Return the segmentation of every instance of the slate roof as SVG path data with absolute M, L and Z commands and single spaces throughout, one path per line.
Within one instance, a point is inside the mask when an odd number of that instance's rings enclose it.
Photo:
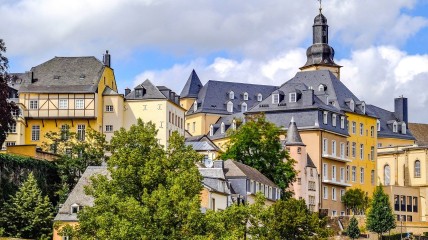
M 291 120 L 288 128 L 286 141 L 286 145 L 291 146 L 305 146 L 298 131 L 296 123 L 294 120 L 294 118 L 291 119 L 293 120 Z
M 74 188 L 69 195 L 67 199 L 60 209 L 55 218 L 54 221 L 78 221 L 76 213 L 71 214 L 71 207 L 74 203 L 80 206 L 93 206 L 94 202 L 94 197 L 86 195 L 84 191 L 84 187 L 90 184 L 90 178 L 98 174 L 109 176 L 109 172 L 106 166 L 89 166 L 85 171 L 79 180 Z
M 428 124 L 416 123 L 409 123 L 408 127 L 415 138 L 416 140 L 416 144 L 419 146 L 428 146 Z
M 98 84 L 104 69 L 103 63 L 94 57 L 56 57 L 48 61 L 32 68 L 30 73 L 24 75 L 28 84 L 21 86 L 20 91 L 21 92 L 52 93 L 93 93 L 97 91 Z M 38 80 L 31 84 L 31 71 L 33 74 L 33 78 Z
M 400 122 L 399 118 L 395 115 L 395 113 L 381 108 L 373 105 L 367 105 L 367 109 L 374 113 L 377 118 L 379 119 L 380 123 L 380 131 L 378 131 L 378 137 L 385 138 L 394 138 L 411 140 L 415 140 L 415 137 L 413 137 L 412 132 L 408 130 L 407 129 L 406 134 L 402 134 L 401 131 L 401 125 L 398 126 L 398 132 L 394 133 L 393 131 L 393 127 L 391 123 L 391 121 L 396 121 L 397 123 L 401 123 Z
M 126 100 L 131 100 L 150 99 L 167 99 L 167 98 L 151 81 L 147 79 L 142 83 L 136 86 L 129 94 L 125 96 Z M 145 89 L 145 94 L 142 94 L 144 95 L 138 97 L 135 95 L 136 89 Z
M 237 127 L 239 127 L 239 122 L 243 122 L 245 117 L 243 113 L 239 112 L 232 115 L 227 115 L 220 118 L 219 119 L 214 125 L 213 123 L 213 135 L 208 137 L 212 140 L 219 139 L 227 137 L 228 131 L 232 126 L 232 124 L 234 119 L 237 123 Z M 224 133 L 221 133 L 221 124 L 224 123 L 225 125 L 225 129 Z
M 309 155 L 308 153 L 307 155 L 307 162 L 306 167 L 316 168 L 316 167 L 313 161 Z
M 103 96 L 112 95 L 122 95 L 112 89 L 110 87 L 106 86 L 103 92 Z
M 198 168 L 199 171 L 203 178 L 203 184 L 211 189 L 211 190 L 228 195 L 232 193 L 226 180 L 226 178 L 224 172 L 222 168 Z
M 227 178 L 247 178 L 264 184 L 273 187 L 278 188 L 278 186 L 257 170 L 251 167 L 239 162 L 234 161 L 229 159 L 230 160 L 224 161 L 226 179 Z
M 186 114 L 189 115 L 196 113 L 210 113 L 226 115 L 233 114 L 227 111 L 227 104 L 230 100 L 233 103 L 233 113 L 242 112 L 241 111 L 241 104 L 245 102 L 247 105 L 247 109 L 249 109 L 257 103 L 257 94 L 261 93 L 263 98 L 265 98 L 278 87 L 273 86 L 242 83 L 210 80 L 199 90 L 197 100 L 198 106 L 196 112 L 194 112 L 193 106 L 188 110 Z M 234 99 L 229 99 L 229 94 L 232 90 L 234 93 Z M 244 100 L 243 96 L 244 92 L 248 93 L 248 100 Z
M 195 151 L 216 151 L 220 150 L 213 144 L 209 142 L 185 142 L 186 147 L 187 146 L 191 146 Z
M 200 90 L 203 86 L 203 85 L 200 80 L 194 69 L 193 69 L 187 81 L 180 94 L 180 97 L 183 98 L 197 98 Z

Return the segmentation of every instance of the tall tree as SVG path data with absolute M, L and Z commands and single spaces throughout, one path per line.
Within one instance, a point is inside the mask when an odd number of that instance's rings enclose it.
M 382 234 L 396 227 L 396 225 L 394 217 L 391 206 L 390 207 L 389 197 L 383 190 L 383 186 L 377 186 L 373 194 L 373 196 L 368 213 L 367 218 L 367 229 L 373 232 L 378 233 L 378 238 L 381 239 Z
M 290 195 L 286 188 L 295 180 L 296 173 L 294 169 L 294 160 L 290 158 L 286 150 L 281 146 L 280 139 L 281 129 L 274 124 L 266 120 L 265 116 L 262 114 L 260 115 L 250 116 L 245 124 L 241 125 L 237 130 L 230 133 L 230 140 L 227 146 L 227 151 L 220 155 L 223 160 L 229 159 L 233 159 L 250 166 L 256 169 L 278 185 L 285 192 L 284 197 L 289 197 Z
M 19 189 L 19 191 L 6 202 L 2 210 L 0 222 L 2 227 L 7 235 L 13 237 L 37 239 L 50 235 L 52 230 L 53 210 L 52 206 L 47 196 L 43 196 L 32 173 L 30 173 L 27 180 L 22 185 Z
M 185 239 L 198 234 L 202 230 L 203 216 L 200 210 L 200 203 L 199 194 L 202 189 L 202 178 L 195 164 L 201 160 L 201 156 L 189 147 L 185 146 L 183 137 L 174 132 L 169 141 L 167 151 L 160 145 L 156 138 L 157 129 L 153 123 L 144 123 L 139 119 L 137 125 L 132 126 L 129 130 L 122 129 L 116 132 L 111 141 L 111 149 L 112 155 L 107 162 L 110 178 L 100 176 L 92 179 L 91 187 L 86 192 L 94 197 L 94 206 L 83 209 L 79 215 L 80 228 L 78 233 L 82 239 Z
M 354 240 L 354 239 L 358 239 L 360 235 L 360 230 L 358 226 L 358 222 L 354 215 L 350 221 L 350 223 L 347 229 L 347 234 L 350 238 Z
M 362 190 L 358 188 L 354 188 L 356 189 L 351 189 L 346 191 L 342 199 L 346 207 L 352 210 L 353 214 L 364 214 L 364 213 L 368 206 L 369 202 L 368 194 Z
M 0 149 L 3 144 L 10 130 L 11 125 L 15 124 L 15 120 L 12 114 L 13 111 L 19 110 L 15 103 L 8 101 L 9 95 L 9 91 L 8 82 L 12 77 L 7 73 L 8 67 L 8 59 L 4 54 L 6 51 L 6 47 L 3 39 L 0 39 Z

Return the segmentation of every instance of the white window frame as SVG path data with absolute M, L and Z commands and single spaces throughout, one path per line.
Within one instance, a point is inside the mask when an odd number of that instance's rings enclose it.
M 34 141 L 39 141 L 40 139 L 40 125 L 34 125 L 32 126 L 31 135 L 31 140 Z
M 197 110 L 197 106 L 198 108 L 197 103 L 197 101 L 194 101 L 193 108 L 193 112 L 196 112 Z
M 323 113 L 323 122 L 324 124 L 328 124 L 328 113 L 329 112 L 325 111 Z
M 327 163 L 323 163 L 323 179 L 326 180 L 328 179 L 328 164 Z
M 379 132 L 381 128 L 380 124 L 380 120 L 377 120 L 377 131 Z
M 350 107 L 351 111 L 353 111 L 354 113 L 355 109 L 355 103 L 352 98 L 350 102 Z
M 340 201 L 343 202 L 343 196 L 345 195 L 345 191 L 346 190 L 342 189 L 340 191 Z
M 30 100 L 29 103 L 29 109 L 32 110 L 37 110 L 38 108 L 38 100 Z
M 16 133 L 17 131 L 17 123 L 15 123 L 17 122 L 13 123 L 10 125 L 9 126 L 9 133 Z
M 406 129 L 407 131 L 406 127 L 406 123 L 403 122 L 401 125 L 401 132 L 402 134 L 406 134 L 407 133 Z
M 234 98 L 234 91 L 230 91 L 229 94 L 229 99 L 233 100 Z
M 362 166 L 360 169 L 360 183 L 364 183 L 365 175 L 365 170 Z
M 336 166 L 334 164 L 332 167 L 332 181 L 336 181 L 336 174 L 337 174 L 336 170 Z
M 357 170 L 356 166 L 352 166 L 351 170 L 352 172 L 351 174 L 351 178 L 352 182 L 356 182 L 356 170 Z
M 345 158 L 345 143 L 340 143 L 340 156 L 341 158 Z
M 68 109 L 68 99 L 59 99 L 59 104 L 58 108 L 61 109 Z
M 360 123 L 360 135 L 363 136 L 364 134 L 364 124 L 362 123 Z
M 332 126 L 336 127 L 337 123 L 337 115 L 336 114 L 332 114 Z
M 364 144 L 360 144 L 360 159 L 363 160 L 364 158 Z
M 341 121 L 340 126 L 341 124 L 341 129 L 344 129 L 345 127 L 345 118 L 346 117 L 342 116 L 340 117 Z
M 393 125 L 393 132 L 396 133 L 397 133 L 398 127 L 397 122 L 394 122 Z
M 213 136 L 214 132 L 214 128 L 213 125 L 210 125 L 210 134 L 209 132 L 210 136 Z
M 323 186 L 323 199 L 328 199 L 328 187 L 327 186 Z
M 291 93 L 289 95 L 289 102 L 297 102 L 297 93 L 295 92 Z
M 342 167 L 340 169 L 340 182 L 344 182 L 345 180 L 345 169 L 346 168 Z
M 86 136 L 85 137 L 86 133 L 86 125 L 82 124 L 78 124 L 80 125 L 77 125 L 77 136 L 80 141 L 84 141 Z
M 323 154 L 328 154 L 328 140 L 329 139 L 325 138 L 323 140 Z
M 337 152 L 337 150 L 336 152 L 337 148 L 336 141 L 334 140 L 332 140 L 332 156 L 336 156 Z
M 85 103 L 84 99 L 75 99 L 75 109 L 84 109 L 85 107 Z
M 332 187 L 332 199 L 333 201 L 337 201 L 336 190 L 336 188 L 334 187 Z
M 272 94 L 272 104 L 278 104 L 279 102 L 279 94 L 278 93 L 276 94 Z
M 225 133 L 225 125 L 223 121 L 221 124 L 220 130 L 221 129 L 220 133 L 221 131 L 221 134 L 223 134 Z
M 352 142 L 352 145 L 351 150 L 352 148 L 351 153 L 352 157 L 355 158 L 356 156 L 356 142 Z
M 106 125 L 105 128 L 105 132 L 113 132 L 113 125 Z
M 113 105 L 106 105 L 105 110 L 105 112 L 113 112 L 114 110 L 114 109 Z
M 243 97 L 243 98 L 246 102 L 248 99 L 248 93 L 246 92 L 244 92 Z
M 257 101 L 260 102 L 263 100 L 262 94 L 260 92 L 257 96 Z
M 227 104 L 227 111 L 231 113 L 233 112 L 233 102 L 229 101 Z
M 355 134 L 356 132 L 356 123 L 354 120 L 352 123 L 352 133 Z
M 244 103 L 242 103 L 241 108 L 241 112 L 246 112 L 247 110 L 247 105 L 244 101 Z

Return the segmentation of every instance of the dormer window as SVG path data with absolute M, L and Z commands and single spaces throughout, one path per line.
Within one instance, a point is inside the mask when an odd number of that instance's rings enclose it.
M 193 105 L 193 111 L 196 112 L 197 110 L 197 104 L 198 106 L 197 101 L 195 101 Z
M 324 92 L 326 90 L 326 86 L 324 84 L 320 84 L 318 88 L 318 89 L 320 92 Z
M 325 111 L 323 113 L 323 123 L 326 124 L 328 123 L 328 113 L 329 112 Z
M 338 115 L 334 114 L 332 116 L 332 125 L 335 126 L 337 125 L 337 116 Z
M 236 130 L 236 120 L 233 120 L 232 123 L 232 129 L 235 130 Z
M 83 209 L 83 206 L 79 206 L 79 205 L 75 203 L 71 205 L 71 209 L 70 210 L 71 214 L 75 214 L 79 212 L 79 211 Z
M 397 122 L 394 122 L 393 125 L 393 132 L 396 133 L 398 132 L 397 126 L 398 128 Z
M 232 99 L 230 100 L 234 99 L 234 93 L 235 92 L 231 91 L 229 93 L 229 99 Z
M 137 88 L 139 89 L 135 89 L 135 96 L 136 98 L 143 97 L 145 93 L 145 89 L 143 88 Z
M 242 103 L 241 108 L 241 112 L 246 112 L 247 110 L 247 105 L 244 101 L 244 103 Z
M 233 104 L 230 100 L 227 104 L 227 111 L 231 113 L 233 112 Z
M 278 104 L 279 102 L 279 94 L 272 94 L 272 103 L 274 104 Z
M 340 117 L 341 122 L 340 125 L 341 129 L 344 129 L 345 127 L 345 117 L 343 116 Z
M 350 106 L 351 111 L 355 111 L 355 102 L 351 99 L 349 103 L 349 108 Z
M 296 102 L 297 100 L 297 95 L 294 91 L 294 93 L 290 93 L 289 96 L 289 102 Z
M 213 136 L 214 132 L 214 128 L 213 125 L 210 125 L 210 133 L 209 131 L 210 136 Z
M 244 100 L 248 100 L 248 93 L 246 92 L 244 92 L 243 97 Z
M 260 92 L 257 96 L 257 101 L 260 102 L 262 101 L 262 95 Z
M 221 134 L 224 134 L 225 132 L 225 125 L 223 121 L 221 124 Z
M 380 124 L 380 120 L 377 120 L 377 131 L 379 132 L 381 128 Z
M 81 75 L 80 75 L 79 79 L 82 80 L 84 80 L 86 76 L 83 74 Z
M 406 128 L 406 123 L 403 122 L 401 125 L 401 132 L 402 134 L 406 134 L 407 130 L 406 132 L 407 129 Z
M 361 104 L 361 110 L 364 115 L 366 112 L 366 106 L 364 102 Z

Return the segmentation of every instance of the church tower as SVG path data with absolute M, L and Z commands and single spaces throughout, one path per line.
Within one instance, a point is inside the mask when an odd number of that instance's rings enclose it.
M 340 80 L 340 70 L 341 66 L 337 65 L 334 61 L 334 50 L 328 43 L 328 30 L 327 19 L 322 13 L 322 8 L 320 7 L 319 15 L 315 16 L 313 27 L 313 44 L 308 48 L 306 53 L 307 57 L 307 63 L 299 69 L 302 71 L 325 70 L 329 70 Z

